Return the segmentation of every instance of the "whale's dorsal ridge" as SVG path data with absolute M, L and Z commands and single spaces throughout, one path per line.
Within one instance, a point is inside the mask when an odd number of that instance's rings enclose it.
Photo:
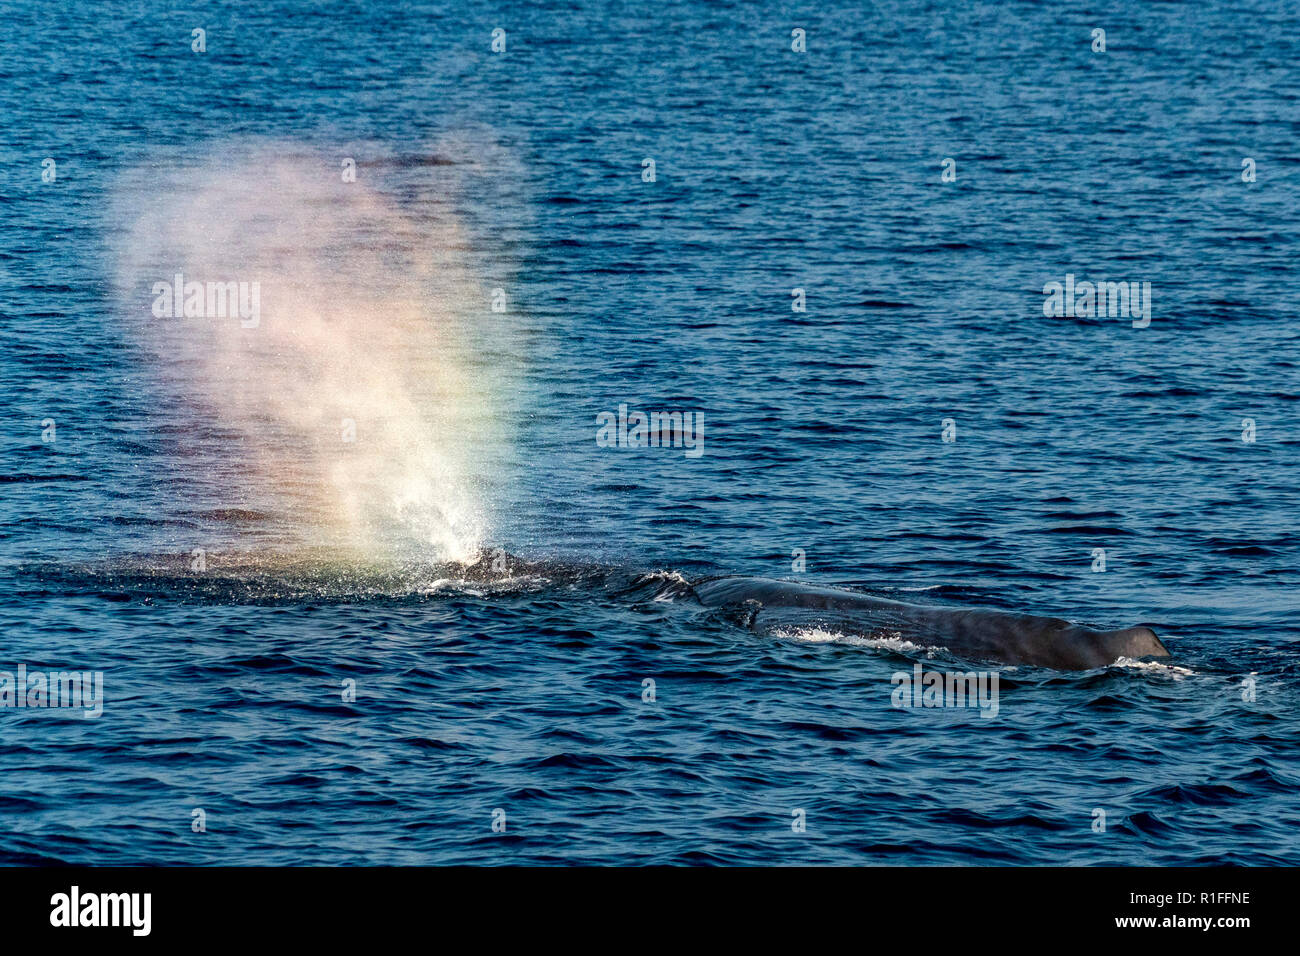
M 1010 613 L 988 609 L 913 605 L 853 590 L 761 577 L 713 576 L 694 583 L 691 589 L 702 605 L 744 607 L 743 624 L 752 628 L 761 613 L 779 623 L 782 609 L 788 609 L 787 617 L 830 618 L 837 626 L 865 633 L 896 633 L 919 645 L 945 648 L 962 657 L 1069 670 L 1085 670 L 1112 665 L 1123 658 L 1170 657 L 1169 651 L 1149 627 L 1141 626 L 1112 631 L 1096 631 L 1060 618 Z

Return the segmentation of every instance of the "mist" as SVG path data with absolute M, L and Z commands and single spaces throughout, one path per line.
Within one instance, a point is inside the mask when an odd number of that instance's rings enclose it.
M 383 557 L 457 561 L 472 559 L 491 530 L 483 477 L 504 441 L 498 381 L 474 354 L 491 295 L 470 268 L 471 245 L 437 166 L 415 170 L 397 189 L 384 190 L 370 168 L 349 182 L 338 158 L 290 144 L 215 144 L 200 156 L 143 165 L 124 174 L 115 200 L 122 229 L 114 240 L 121 318 L 149 359 L 148 374 L 185 398 L 164 413 L 228 435 L 218 451 L 232 506 L 271 487 L 277 491 L 277 518 L 307 540 Z

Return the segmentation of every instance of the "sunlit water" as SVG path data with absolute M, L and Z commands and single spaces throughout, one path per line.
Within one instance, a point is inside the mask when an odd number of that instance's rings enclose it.
M 0 441 L 0 669 L 102 669 L 104 715 L 0 708 L 0 861 L 97 863 L 1295 863 L 1300 479 L 1296 250 L 1300 234 L 1300 30 L 1285 4 L 1042 5 L 676 6 L 389 4 L 154 13 L 135 3 L 61 12 L 4 2 L 0 66 Z M 1079 674 L 1001 667 L 999 711 L 894 708 L 892 674 L 982 668 L 893 636 L 809 622 L 759 633 L 693 600 L 685 581 L 733 571 L 842 584 L 905 600 L 1058 615 L 1102 628 L 1151 625 L 1174 656 Z M 153 275 L 176 249 L 194 271 L 228 257 L 267 275 L 267 317 L 308 314 L 331 328 L 252 357 L 149 322 Z M 1043 284 L 1067 275 L 1152 283 L 1152 319 L 1043 317 Z M 619 407 L 701 412 L 705 450 L 598 448 L 596 416 Z M 276 313 L 274 291 L 307 274 L 314 282 Z M 361 413 L 355 443 L 343 440 L 341 394 Z M 355 159 L 358 191 L 343 193 L 343 159 Z M 293 227 L 289 235 L 256 233 L 261 216 Z M 491 566 L 497 546 L 535 563 Z M 808 53 L 790 50 L 792 28 L 807 30 Z M 1107 53 L 1090 50 L 1092 28 L 1107 29 Z M 492 28 L 507 29 L 506 52 L 491 52 Z

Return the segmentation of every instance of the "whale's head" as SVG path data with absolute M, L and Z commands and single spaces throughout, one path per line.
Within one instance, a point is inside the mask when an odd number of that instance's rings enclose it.
M 1171 656 L 1169 651 L 1151 628 L 1143 626 L 1137 626 L 1131 628 L 1104 633 L 1100 636 L 1109 656 L 1113 662 L 1123 658 L 1166 657 Z

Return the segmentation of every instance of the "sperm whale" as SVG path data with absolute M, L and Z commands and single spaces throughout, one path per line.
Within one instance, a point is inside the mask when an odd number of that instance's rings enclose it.
M 1139 626 L 1115 631 L 1095 631 L 1062 619 L 978 609 L 912 605 L 859 592 L 758 577 L 721 576 L 695 582 L 690 589 L 703 606 L 735 610 L 742 623 L 755 630 L 769 633 L 799 623 L 874 635 L 895 635 L 921 646 L 942 647 L 962 657 L 1067 670 L 1086 670 L 1113 664 L 1122 658 L 1169 657 L 1169 651 L 1150 628 Z

